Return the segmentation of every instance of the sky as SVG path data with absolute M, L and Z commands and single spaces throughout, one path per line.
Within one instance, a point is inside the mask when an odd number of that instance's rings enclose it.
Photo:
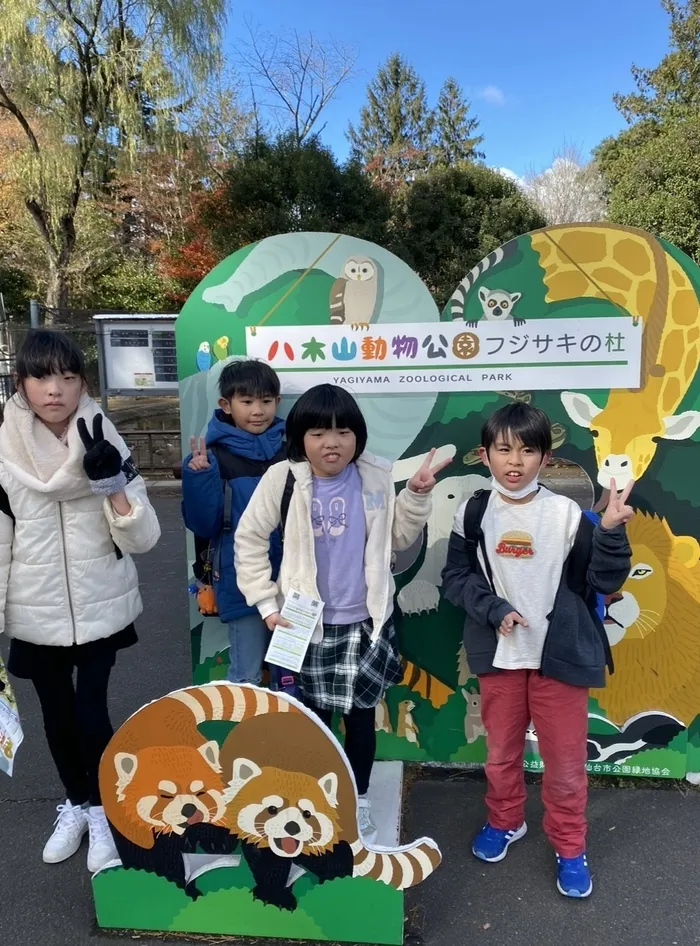
M 617 133 L 626 124 L 612 102 L 613 93 L 633 90 L 630 65 L 655 66 L 668 48 L 667 20 L 658 0 L 539 0 L 535 4 L 517 0 L 491 0 L 479 4 L 473 0 L 347 0 L 234 0 L 224 47 L 233 60 L 246 32 L 244 23 L 247 18 L 260 29 L 273 32 L 293 28 L 302 33 L 312 31 L 318 39 L 332 38 L 356 48 L 358 75 L 342 88 L 325 113 L 326 126 L 322 138 L 342 160 L 348 153 L 346 133 L 349 120 L 356 123 L 366 96 L 366 86 L 389 55 L 396 51 L 406 58 L 425 81 L 430 102 L 434 105 L 444 78 L 452 74 L 462 86 L 480 120 L 487 163 L 521 175 L 549 167 L 553 156 L 566 142 L 587 154 L 606 136 Z

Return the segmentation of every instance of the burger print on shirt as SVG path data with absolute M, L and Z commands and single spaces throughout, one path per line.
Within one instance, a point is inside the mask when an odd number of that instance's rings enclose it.
M 503 534 L 497 544 L 495 551 L 497 555 L 507 558 L 524 559 L 530 558 L 535 555 L 534 542 L 533 538 L 528 532 L 515 530 Z

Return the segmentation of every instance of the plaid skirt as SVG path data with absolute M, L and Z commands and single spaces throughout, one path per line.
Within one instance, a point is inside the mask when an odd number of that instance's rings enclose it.
M 344 625 L 323 624 L 323 641 L 310 644 L 299 676 L 300 686 L 305 700 L 316 707 L 346 714 L 354 706 L 361 708 L 373 708 L 379 703 L 388 687 L 400 681 L 402 674 L 393 619 L 385 623 L 376 642 L 372 645 L 370 637 L 374 626 L 370 618 L 365 621 Z

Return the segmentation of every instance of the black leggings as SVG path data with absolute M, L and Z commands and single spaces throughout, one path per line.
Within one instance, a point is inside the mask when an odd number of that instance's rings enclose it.
M 363 795 L 367 792 L 376 749 L 375 714 L 375 708 L 360 708 L 353 706 L 348 714 L 343 715 L 346 730 L 344 748 L 354 774 L 357 785 L 358 794 Z M 310 705 L 310 707 L 330 729 L 333 712 Z
M 45 731 L 50 751 L 69 800 L 76 805 L 88 804 L 96 806 L 101 805 L 98 777 L 99 761 L 113 733 L 108 711 L 107 696 L 109 676 L 115 661 L 114 654 L 106 654 L 81 662 L 77 669 L 75 686 L 72 665 L 63 661 L 57 661 L 55 668 L 43 667 L 31 676 L 41 705 Z

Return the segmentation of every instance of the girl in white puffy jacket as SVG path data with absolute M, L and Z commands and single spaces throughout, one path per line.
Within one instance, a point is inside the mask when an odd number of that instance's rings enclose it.
M 88 868 L 93 872 L 116 855 L 99 797 L 98 770 L 100 758 L 112 734 L 107 705 L 108 679 L 118 650 L 137 642 L 133 622 L 142 610 L 136 570 L 131 555 L 151 550 L 161 534 L 158 521 L 125 443 L 87 394 L 83 353 L 69 337 L 57 332 L 39 329 L 29 334 L 17 357 L 17 392 L 6 405 L 0 433 L 0 627 L 11 640 L 8 668 L 15 676 L 32 680 L 41 705 L 48 744 L 67 796 L 43 853 L 45 863 L 60 862 L 78 851 L 84 833 L 89 832 Z

